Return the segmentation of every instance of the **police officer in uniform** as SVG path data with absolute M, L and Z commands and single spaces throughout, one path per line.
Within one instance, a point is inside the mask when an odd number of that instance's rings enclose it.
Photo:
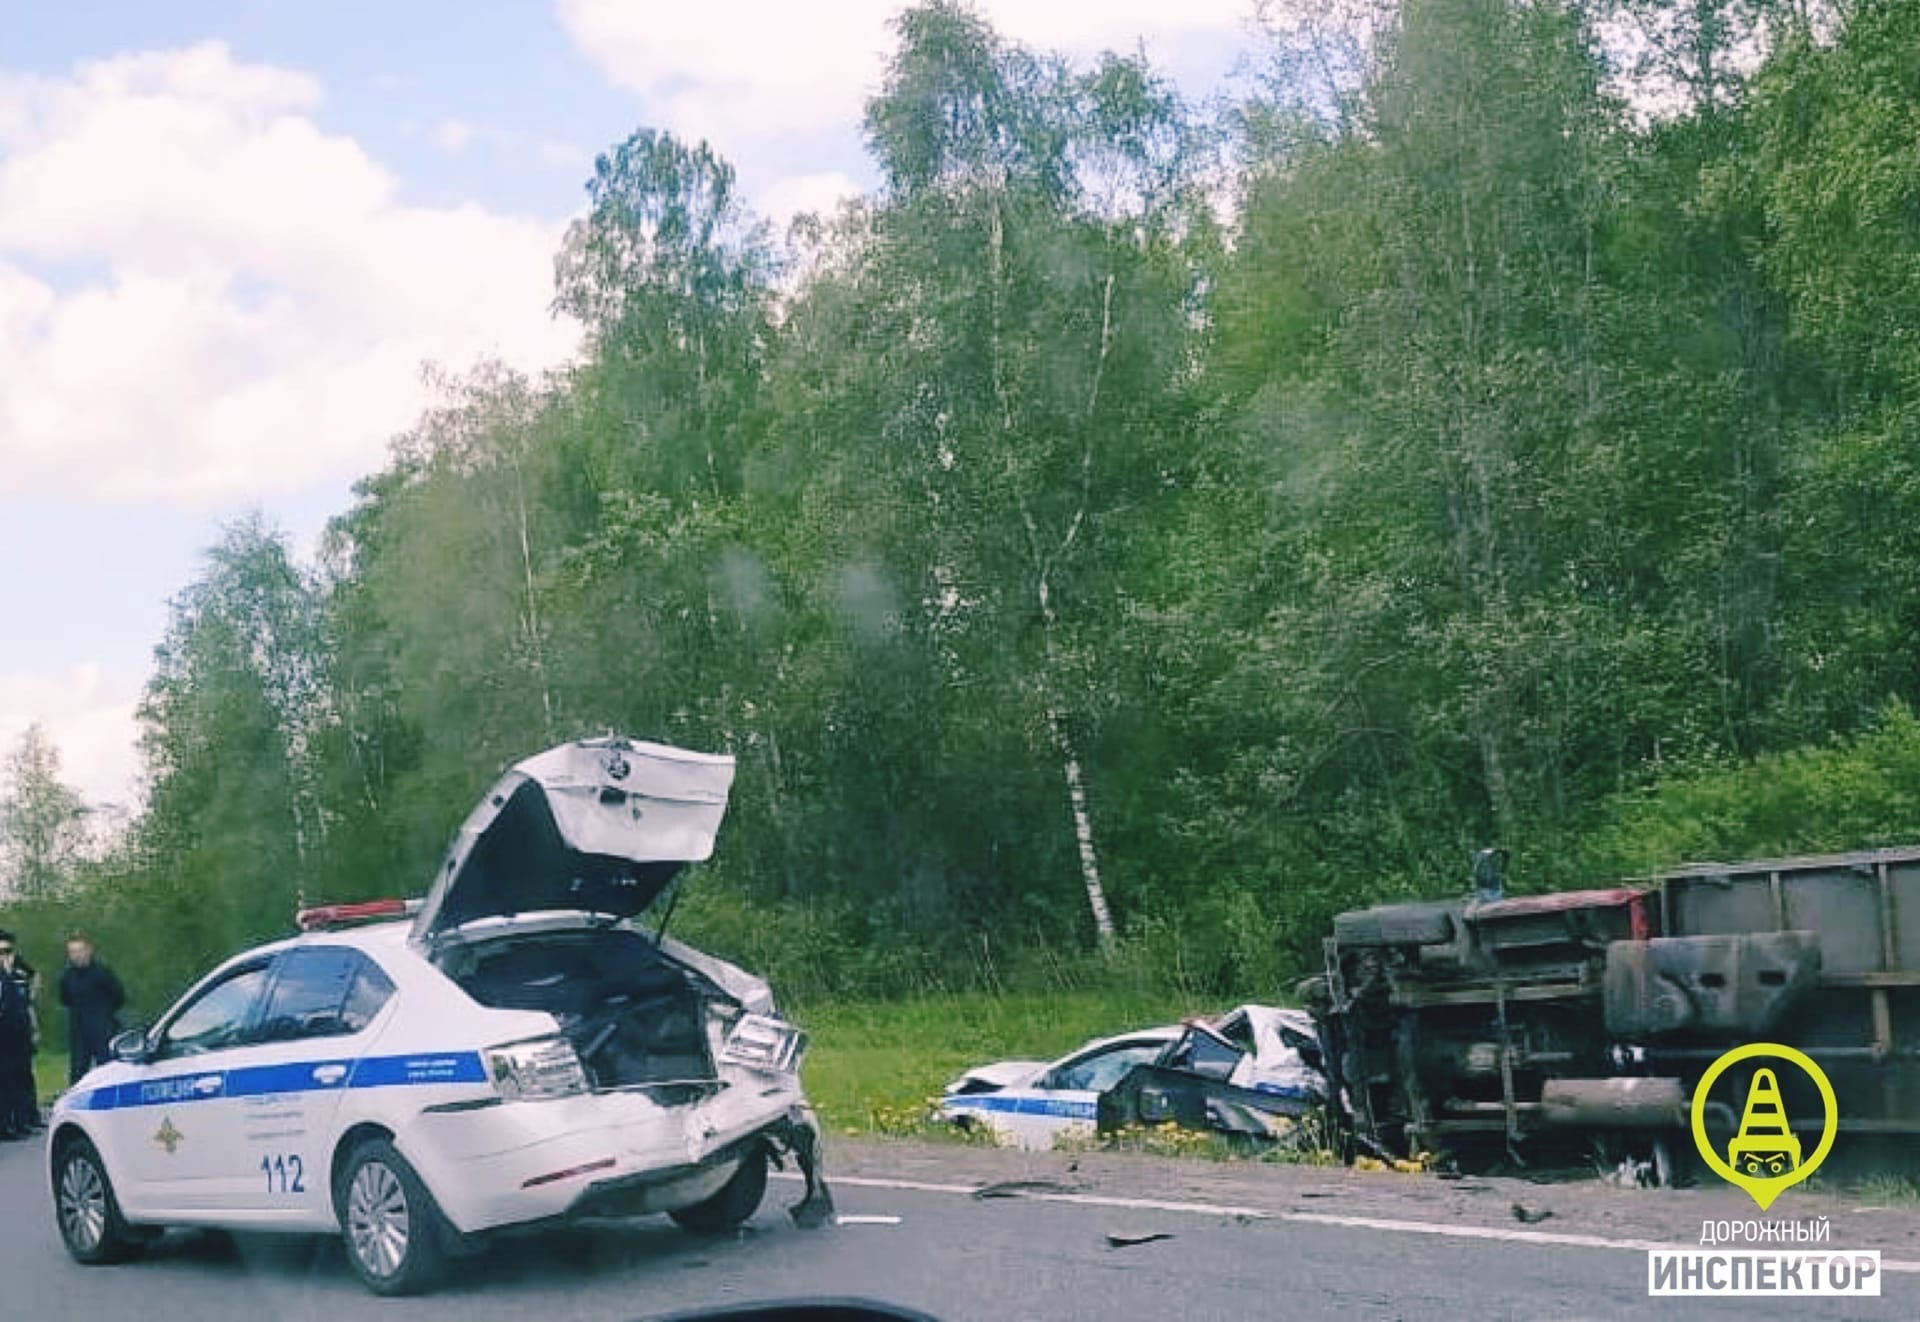
M 33 1055 L 38 1043 L 33 1000 L 33 971 L 19 955 L 12 933 L 0 930 L 0 1140 L 22 1139 L 41 1126 L 33 1070 Z

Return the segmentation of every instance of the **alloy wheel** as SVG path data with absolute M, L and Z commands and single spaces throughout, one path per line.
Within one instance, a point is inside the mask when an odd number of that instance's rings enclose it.
M 396 1174 L 384 1164 L 374 1161 L 366 1163 L 355 1173 L 348 1192 L 348 1237 L 355 1255 L 371 1274 L 383 1278 L 394 1276 L 405 1261 L 410 1241 L 411 1217 L 404 1188 Z
M 62 1169 L 58 1206 L 59 1224 L 69 1243 L 83 1251 L 91 1251 L 99 1246 L 106 1232 L 108 1215 L 107 1197 L 104 1181 L 92 1161 L 84 1154 L 76 1153 L 68 1158 Z

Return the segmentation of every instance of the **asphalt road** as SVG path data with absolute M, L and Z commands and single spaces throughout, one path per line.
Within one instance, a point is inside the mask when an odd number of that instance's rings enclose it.
M 761 1213 L 738 1237 L 718 1242 L 693 1241 L 662 1218 L 499 1242 L 434 1296 L 389 1302 L 365 1294 L 332 1241 L 172 1233 L 141 1263 L 86 1269 L 70 1262 L 57 1240 L 37 1144 L 0 1145 L 0 1318 L 39 1321 L 105 1318 L 150 1322 L 356 1322 L 364 1318 L 477 1322 L 625 1322 L 685 1308 L 804 1296 L 854 1295 L 916 1307 L 943 1319 L 1363 1318 L 1592 1319 L 1647 1315 L 1666 1317 L 1899 1318 L 1920 1315 L 1920 1274 L 1888 1275 L 1878 1300 L 1649 1300 L 1644 1250 L 1559 1242 L 1536 1232 L 1482 1230 L 1469 1239 L 1443 1214 L 1424 1231 L 1387 1228 L 1377 1215 L 1362 1225 L 1331 1224 L 1333 1207 L 1313 1219 L 1253 1215 L 1183 1196 L 1149 1200 L 1097 1193 L 975 1198 L 971 1184 L 849 1176 L 835 1190 L 841 1214 L 898 1217 L 898 1224 L 844 1224 L 809 1233 L 790 1226 L 782 1210 L 799 1188 L 777 1180 Z M 1109 1245 L 1110 1232 L 1167 1234 L 1170 1238 L 1123 1248 Z M 1410 1184 L 1401 1216 L 1418 1224 L 1423 1196 Z

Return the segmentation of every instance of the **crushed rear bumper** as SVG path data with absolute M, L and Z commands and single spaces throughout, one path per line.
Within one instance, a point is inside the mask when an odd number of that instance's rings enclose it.
M 697 1161 L 652 1170 L 632 1172 L 590 1182 L 569 1205 L 560 1220 L 633 1217 L 678 1209 L 711 1196 L 730 1180 L 742 1162 L 761 1152 L 778 1165 L 791 1155 L 806 1181 L 805 1194 L 788 1212 L 796 1224 L 809 1228 L 823 1224 L 834 1209 L 821 1169 L 819 1131 L 810 1109 L 802 1104 L 759 1131 L 714 1150 Z

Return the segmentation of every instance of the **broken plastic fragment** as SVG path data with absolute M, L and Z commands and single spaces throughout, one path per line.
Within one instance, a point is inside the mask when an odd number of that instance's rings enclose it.
M 976 1199 L 1013 1198 L 1031 1194 L 1066 1193 L 1075 1191 L 1071 1186 L 1048 1180 L 1008 1180 L 982 1186 L 973 1190 L 971 1196 Z

